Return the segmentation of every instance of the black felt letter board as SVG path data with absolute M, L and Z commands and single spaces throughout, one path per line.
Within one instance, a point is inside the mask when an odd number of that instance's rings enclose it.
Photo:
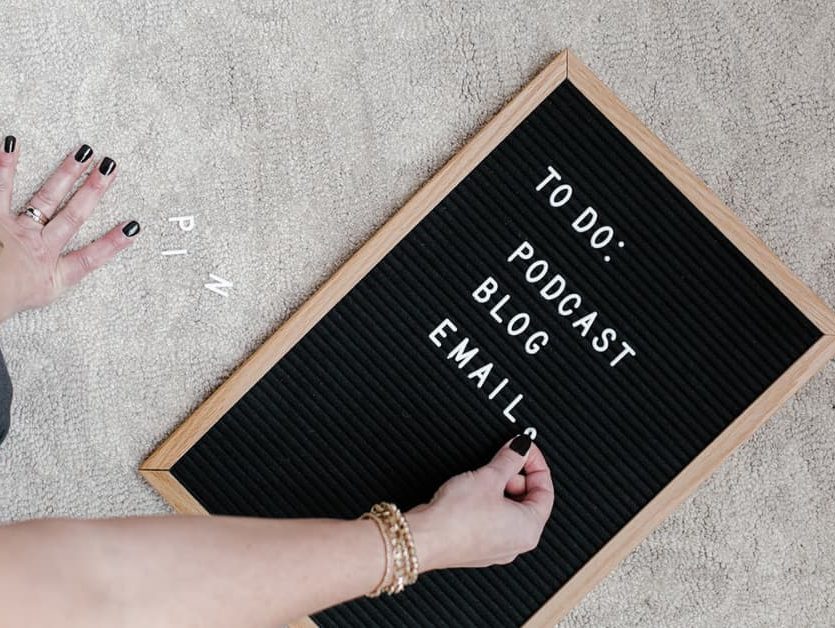
M 404 509 L 426 500 L 450 475 L 482 465 L 511 435 L 531 426 L 553 472 L 557 501 L 538 548 L 505 567 L 430 572 L 400 596 L 352 602 L 313 616 L 320 625 L 509 626 L 521 624 L 808 348 L 822 335 L 568 80 L 562 83 L 172 467 L 172 474 L 212 513 L 278 517 L 357 517 L 378 500 L 392 500 Z M 575 315 L 565 316 L 539 292 L 556 273 L 582 301 Z M 464 338 L 478 351 L 463 368 L 451 353 Z M 595 228 L 582 231 L 572 225 L 589 206 L 599 215 Z M 609 224 L 615 236 L 601 249 L 589 243 L 595 229 Z M 529 327 L 515 336 L 507 332 L 510 319 L 521 312 L 530 316 Z M 472 296 L 489 276 L 498 288 L 485 305 Z M 548 342 L 531 354 L 525 346 L 534 331 L 546 331 Z M 529 260 L 506 261 L 526 241 L 534 252 Z M 598 351 L 606 328 L 617 332 L 606 351 Z M 585 336 L 580 317 L 598 312 Z M 541 281 L 532 282 L 545 267 L 530 265 L 541 258 L 549 266 Z M 633 349 L 612 366 L 623 341 Z M 570 185 L 571 197 L 563 203 L 557 186 Z M 510 409 L 513 423 L 503 412 L 520 393 L 524 397 Z M 538 190 L 551 166 L 558 174 Z M 505 294 L 510 297 L 493 317 L 491 311 Z M 491 372 L 468 376 L 490 362 Z M 508 381 L 491 400 L 490 394 L 505 377 Z M 451 326 L 430 337 L 446 318 Z

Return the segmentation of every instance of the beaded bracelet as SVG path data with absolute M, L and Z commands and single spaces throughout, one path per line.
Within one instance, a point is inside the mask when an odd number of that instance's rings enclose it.
M 395 504 L 385 502 L 380 502 L 372 507 L 370 511 L 362 515 L 360 519 L 371 519 L 375 521 L 383 538 L 386 552 L 386 566 L 383 578 L 378 586 L 366 596 L 370 597 L 377 597 L 384 591 L 390 595 L 401 592 L 406 586 L 414 583 L 417 579 L 419 571 L 419 564 L 415 546 L 407 520 Z

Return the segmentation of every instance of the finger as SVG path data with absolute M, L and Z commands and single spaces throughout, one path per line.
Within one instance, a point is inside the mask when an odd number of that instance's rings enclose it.
M 11 206 L 13 187 L 13 182 L 19 155 L 17 148 L 17 142 L 15 136 L 7 135 L 3 141 L 2 152 L 0 152 L 0 214 L 3 220 L 8 219 Z
M 111 158 L 105 157 L 77 191 L 62 210 L 44 227 L 43 234 L 44 239 L 48 244 L 60 251 L 67 245 L 90 215 L 98 202 L 116 177 L 115 169 L 117 164 Z
M 72 189 L 75 183 L 87 168 L 87 163 L 91 157 L 93 152 L 89 146 L 84 144 L 67 156 L 30 200 L 29 205 L 40 210 L 48 218 L 52 217 L 63 200 Z M 23 215 L 18 218 L 28 226 L 37 224 L 28 217 Z
M 526 478 L 522 475 L 515 475 L 510 479 L 505 488 L 505 492 L 508 496 L 515 497 L 521 497 L 525 495 L 527 490 L 526 485 Z
M 61 287 L 68 287 L 76 284 L 89 274 L 109 261 L 118 253 L 131 245 L 140 230 L 140 226 L 135 220 L 119 225 L 97 240 L 90 244 L 68 254 L 60 259 L 58 263 L 58 270 Z
M 547 520 L 552 510 L 555 496 L 551 472 L 541 451 L 536 445 L 532 445 L 524 466 L 526 473 L 525 479 L 527 492 L 522 503 L 526 504 L 536 512 L 541 521 Z
M 525 434 L 520 434 L 503 446 L 496 454 L 487 466 L 492 468 L 497 471 L 502 481 L 502 488 L 523 468 L 531 442 L 530 438 Z

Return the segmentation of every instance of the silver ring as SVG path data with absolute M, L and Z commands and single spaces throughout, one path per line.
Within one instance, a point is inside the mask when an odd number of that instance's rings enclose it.
M 49 218 L 40 210 L 29 205 L 24 212 L 26 215 L 36 222 L 40 224 L 45 226 L 49 222 Z

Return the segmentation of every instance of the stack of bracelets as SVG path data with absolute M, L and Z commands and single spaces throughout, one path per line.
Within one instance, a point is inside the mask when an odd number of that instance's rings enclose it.
M 379 585 L 370 593 L 366 595 L 369 597 L 377 597 L 384 591 L 390 595 L 401 592 L 405 586 L 413 584 L 417 580 L 419 569 L 418 559 L 413 539 L 406 518 L 394 504 L 386 502 L 381 502 L 374 505 L 369 512 L 362 515 L 361 519 L 373 519 L 381 532 L 384 541 L 386 554 L 386 565 L 383 577 Z

